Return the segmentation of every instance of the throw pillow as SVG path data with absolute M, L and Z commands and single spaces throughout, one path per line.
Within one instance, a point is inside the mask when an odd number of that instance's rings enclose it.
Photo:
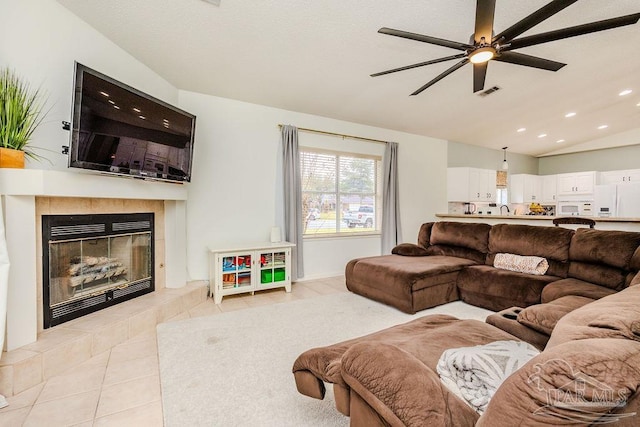
M 427 250 L 423 247 L 415 244 L 407 243 L 403 243 L 396 246 L 392 249 L 392 254 L 395 254 L 405 256 L 427 256 L 428 254 Z

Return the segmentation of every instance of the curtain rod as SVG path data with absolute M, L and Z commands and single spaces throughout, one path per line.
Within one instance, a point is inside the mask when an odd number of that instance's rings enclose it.
M 339 137 L 352 139 L 384 144 L 387 144 L 388 141 L 374 139 L 356 136 L 325 131 L 318 130 L 314 129 L 304 128 L 296 128 L 300 131 L 329 135 Z M 278 128 L 284 126 L 283 124 L 278 124 Z

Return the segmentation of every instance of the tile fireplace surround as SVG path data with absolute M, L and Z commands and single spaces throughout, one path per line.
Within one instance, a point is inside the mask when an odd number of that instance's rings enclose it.
M 155 290 L 184 287 L 186 283 L 186 232 L 185 207 L 188 184 L 176 184 L 77 172 L 24 169 L 0 169 L 0 192 L 4 214 L 7 245 L 11 263 L 7 304 L 7 327 L 5 345 L 7 351 L 33 343 L 43 328 L 42 313 L 42 266 L 41 215 L 71 214 L 155 212 Z

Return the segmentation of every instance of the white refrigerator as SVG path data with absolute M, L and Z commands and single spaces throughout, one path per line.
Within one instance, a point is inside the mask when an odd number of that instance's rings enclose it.
M 594 197 L 594 216 L 603 217 L 640 218 L 640 184 L 621 184 L 617 185 L 612 184 L 608 185 L 599 185 L 595 186 Z
M 621 184 L 616 186 L 617 197 L 616 214 L 617 217 L 630 218 L 636 218 L 640 217 L 640 184 Z

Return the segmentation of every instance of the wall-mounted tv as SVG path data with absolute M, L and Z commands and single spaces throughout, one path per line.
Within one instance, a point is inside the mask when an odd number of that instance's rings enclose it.
M 187 182 L 191 180 L 193 148 L 195 129 L 195 116 L 76 62 L 75 71 L 75 84 L 69 153 L 69 167 L 85 169 L 140 178 L 148 178 L 180 182 Z

